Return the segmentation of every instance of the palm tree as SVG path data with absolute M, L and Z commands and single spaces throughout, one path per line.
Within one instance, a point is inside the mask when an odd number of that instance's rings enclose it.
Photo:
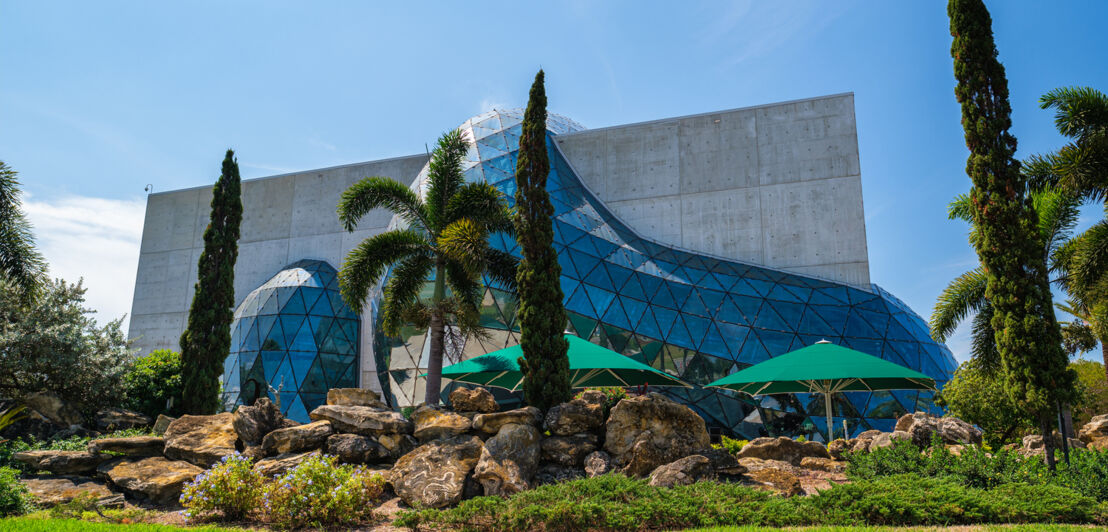
M 37 293 L 45 279 L 46 267 L 45 261 L 35 248 L 31 227 L 21 208 L 21 194 L 17 173 L 0 160 L 0 280 L 8 282 L 27 296 Z
M 420 328 L 430 328 L 430 345 L 425 402 L 429 405 L 439 404 L 445 333 L 448 324 L 463 334 L 482 336 L 478 313 L 484 290 L 482 275 L 508 288 L 515 287 L 515 257 L 488 246 L 488 236 L 495 232 L 512 233 L 511 213 L 501 192 L 488 183 L 465 183 L 461 165 L 470 143 L 460 130 L 454 130 L 440 136 L 429 163 L 426 197 L 422 198 L 400 182 L 386 177 L 370 177 L 357 182 L 344 192 L 338 207 L 338 217 L 348 231 L 353 231 L 361 218 L 374 209 L 384 207 L 398 216 L 406 226 L 367 238 L 349 253 L 339 273 L 342 297 L 355 312 L 361 312 L 369 292 L 391 267 L 390 280 L 385 288 L 381 313 L 382 328 L 387 334 L 398 335 L 402 324 L 413 323 Z M 434 283 L 430 298 L 420 295 L 429 280 Z

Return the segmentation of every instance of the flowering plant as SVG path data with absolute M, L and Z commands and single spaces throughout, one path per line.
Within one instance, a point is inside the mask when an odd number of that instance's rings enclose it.
M 267 484 L 262 496 L 262 508 L 268 520 L 281 528 L 296 528 L 304 526 L 324 527 L 357 523 L 372 517 L 375 504 L 384 492 L 385 480 L 380 474 L 370 472 L 361 467 L 337 464 L 335 457 L 322 455 L 309 458 L 285 474 L 274 479 Z
M 258 507 L 263 485 L 263 476 L 253 470 L 250 459 L 237 453 L 226 456 L 221 461 L 185 485 L 179 502 L 185 507 L 185 517 L 198 516 L 202 513 L 211 512 L 221 514 L 224 519 L 233 520 L 244 518 Z

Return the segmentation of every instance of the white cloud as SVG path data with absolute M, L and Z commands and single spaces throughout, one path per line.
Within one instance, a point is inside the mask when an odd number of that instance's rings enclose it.
M 50 200 L 39 201 L 28 197 L 23 206 L 33 226 L 38 247 L 48 262 L 51 276 L 73 282 L 83 277 L 86 289 L 86 305 L 96 311 L 96 319 L 102 324 L 130 313 L 145 212 L 145 199 L 122 200 L 76 196 L 68 196 Z

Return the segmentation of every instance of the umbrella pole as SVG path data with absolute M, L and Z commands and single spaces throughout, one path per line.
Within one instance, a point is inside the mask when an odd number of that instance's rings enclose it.
M 827 433 L 827 439 L 826 443 L 830 443 L 833 439 L 832 410 L 831 392 L 829 388 L 824 394 L 825 398 L 825 406 Z

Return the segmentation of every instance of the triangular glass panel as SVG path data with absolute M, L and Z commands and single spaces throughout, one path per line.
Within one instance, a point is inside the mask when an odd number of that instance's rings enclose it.
M 612 302 L 615 296 L 612 292 L 587 284 L 582 284 L 586 290 L 594 308 L 595 308 L 596 315 L 600 316 L 604 313 Z

